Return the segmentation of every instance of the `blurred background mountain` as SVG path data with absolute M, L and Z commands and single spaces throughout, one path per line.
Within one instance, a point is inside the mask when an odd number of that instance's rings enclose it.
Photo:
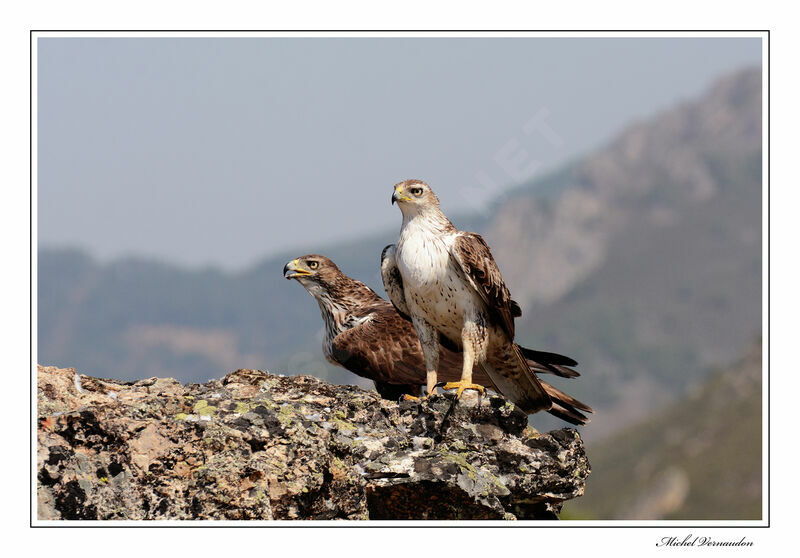
M 679 401 L 635 424 L 626 426 L 610 438 L 590 448 L 592 476 L 584 497 L 570 503 L 567 514 L 571 518 L 616 519 L 761 519 L 762 493 L 762 405 L 761 372 L 762 354 L 760 342 L 754 342 L 740 360 L 730 367 L 715 372 L 706 382 L 692 389 Z
M 585 498 L 565 509 L 576 518 L 761 518 L 761 424 L 760 341 L 762 317 L 762 68 L 752 68 L 726 76 L 699 97 L 629 125 L 610 142 L 546 176 L 521 184 L 478 212 L 451 216 L 457 227 L 482 233 L 489 243 L 511 291 L 523 308 L 517 339 L 523 345 L 566 354 L 579 360 L 580 379 L 552 382 L 597 409 L 591 423 L 582 429 L 593 468 Z M 315 301 L 296 283 L 283 280 L 282 265 L 301 253 L 287 252 L 264 260 L 245 271 L 190 270 L 153 259 L 131 258 L 101 263 L 82 250 L 40 247 L 38 257 L 38 360 L 43 365 L 74 366 L 85 374 L 120 379 L 170 375 L 184 382 L 206 380 L 237 368 L 259 368 L 287 374 L 310 373 L 334 382 L 370 385 L 324 361 L 320 348 L 322 324 Z M 394 224 L 362 240 L 324 245 L 315 250 L 333 259 L 345 273 L 362 280 L 384 296 L 378 273 L 380 249 L 396 239 L 400 216 Z M 556 421 L 536 414 L 531 421 L 540 431 L 557 425 Z

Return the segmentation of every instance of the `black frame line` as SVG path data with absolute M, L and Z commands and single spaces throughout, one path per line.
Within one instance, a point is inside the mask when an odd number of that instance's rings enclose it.
M 33 179 L 33 74 L 34 70 L 33 41 L 36 33 L 177 33 L 276 33 L 287 34 L 296 33 L 477 33 L 627 33 L 708 33 L 712 35 L 723 33 L 766 33 L 767 146 L 767 252 L 766 256 L 767 332 L 771 332 L 770 252 L 771 244 L 770 232 L 771 134 L 771 81 L 770 64 L 771 58 L 770 29 L 617 29 L 613 30 L 579 29 L 552 29 L 524 30 L 516 29 L 422 30 L 374 29 L 328 30 L 324 29 L 306 30 L 258 30 L 138 29 L 111 30 L 107 29 L 30 29 L 29 34 L 29 200 L 30 207 L 29 252 L 30 325 L 29 337 L 31 368 L 35 367 L 33 341 L 33 194 L 34 190 Z M 414 519 L 407 525 L 381 525 L 381 519 L 362 522 L 350 521 L 334 525 L 287 521 L 280 524 L 226 525 L 216 521 L 193 523 L 164 525 L 155 520 L 140 520 L 142 524 L 132 525 L 120 525 L 111 520 L 70 521 L 62 525 L 33 525 L 33 494 L 29 501 L 29 527 L 49 529 L 78 528 L 280 528 L 389 528 L 456 529 L 460 528 L 479 529 L 531 528 L 586 529 L 689 529 L 771 529 L 771 425 L 770 421 L 771 395 L 770 369 L 771 365 L 771 335 L 767 335 L 767 414 L 767 525 L 700 525 L 686 524 L 652 525 L 581 525 L 582 521 L 576 520 L 559 528 L 549 522 L 507 524 L 499 521 L 497 525 L 421 525 Z M 29 450 L 29 486 L 33 486 L 33 435 L 31 435 Z M 33 393 L 33 373 L 29 381 L 29 395 Z M 33 399 L 28 412 L 33 416 Z M 764 59 L 762 55 L 762 81 Z

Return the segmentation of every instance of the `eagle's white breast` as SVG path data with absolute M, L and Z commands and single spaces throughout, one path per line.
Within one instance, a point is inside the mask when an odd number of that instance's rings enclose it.
M 396 257 L 398 269 L 403 279 L 404 291 L 407 305 L 411 314 L 420 317 L 448 337 L 455 340 L 459 340 L 465 317 L 473 315 L 477 309 L 475 304 L 480 304 L 470 286 L 465 284 L 460 274 L 451 261 L 450 251 L 457 235 L 453 233 L 443 233 L 429 228 L 424 220 L 417 218 L 404 223 L 397 246 Z
M 424 226 L 425 222 L 420 219 L 415 219 L 406 224 L 401 232 L 397 247 L 397 264 L 406 287 L 411 287 L 416 291 L 426 294 L 447 278 L 450 257 L 449 250 L 453 240 L 452 235 L 438 235 Z

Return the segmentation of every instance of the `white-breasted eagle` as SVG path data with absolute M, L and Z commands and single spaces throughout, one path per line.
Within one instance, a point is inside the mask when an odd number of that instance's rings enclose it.
M 391 300 L 400 312 L 410 317 L 419 336 L 425 360 L 428 392 L 432 392 L 439 379 L 439 346 L 442 341 L 463 352 L 462 374 L 459 381 L 446 383 L 444 389 L 458 389 L 458 396 L 466 389 L 484 390 L 472 375 L 479 370 L 492 381 L 497 390 L 527 413 L 550 410 L 553 405 L 553 399 L 526 361 L 520 347 L 514 343 L 514 319 L 522 314 L 520 307 L 511 297 L 488 246 L 480 235 L 458 230 L 441 211 L 438 199 L 428 184 L 420 180 L 407 180 L 394 185 L 391 203 L 397 203 L 402 213 L 402 226 L 393 256 L 395 272 L 388 263 L 389 273 L 395 273 L 399 286 L 387 291 Z

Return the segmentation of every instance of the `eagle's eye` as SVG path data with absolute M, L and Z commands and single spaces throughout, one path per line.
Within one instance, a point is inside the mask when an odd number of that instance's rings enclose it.
M 309 269 L 315 270 L 316 269 L 320 266 L 319 265 L 317 261 L 309 261 L 308 264 Z
M 417 197 L 419 197 L 422 193 L 423 192 L 422 188 L 416 187 L 414 187 L 409 190 L 411 194 Z

